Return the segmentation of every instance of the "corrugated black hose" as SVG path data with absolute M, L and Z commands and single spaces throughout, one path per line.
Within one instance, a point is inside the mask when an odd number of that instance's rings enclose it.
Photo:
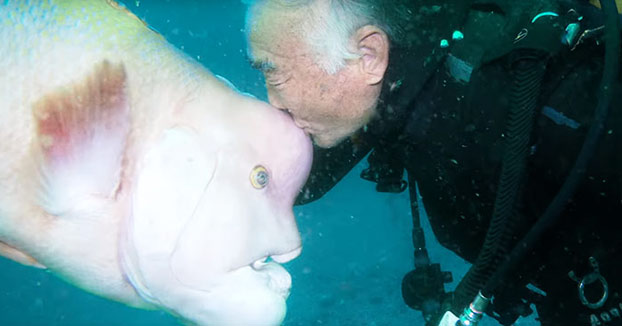
M 527 156 L 529 149 L 529 142 L 532 131 L 537 102 L 546 65 L 547 56 L 534 50 L 516 51 L 512 62 L 513 82 L 510 97 L 510 107 L 506 122 L 505 143 L 505 150 L 502 162 L 502 168 L 491 223 L 487 232 L 483 246 L 476 261 L 458 285 L 455 292 L 453 305 L 454 309 L 467 306 L 475 296 L 492 276 L 509 251 L 517 222 L 518 216 L 515 211 L 523 181 Z M 454 311 L 457 315 L 462 311 Z
M 604 36 L 605 50 L 605 62 L 601 81 L 598 92 L 598 100 L 595 112 L 594 120 L 591 126 L 573 167 L 560 190 L 538 221 L 526 235 L 514 248 L 508 257 L 502 261 L 502 265 L 486 284 L 482 291 L 484 297 L 491 298 L 498 286 L 516 267 L 521 261 L 527 252 L 531 250 L 544 232 L 558 221 L 566 204 L 570 200 L 579 184 L 584 178 L 588 165 L 594 154 L 605 127 L 605 122 L 609 114 L 615 81 L 619 78 L 620 68 L 620 23 L 616 5 L 614 0 L 600 0 L 605 19 L 605 32 Z
M 598 92 L 598 101 L 594 114 L 594 120 L 590 128 L 573 167 L 560 190 L 542 215 L 527 234 L 516 245 L 509 255 L 496 261 L 502 265 L 493 273 L 489 272 L 494 269 L 494 265 L 488 265 L 489 269 L 479 269 L 491 277 L 487 280 L 479 275 L 472 275 L 464 279 L 460 286 L 460 301 L 453 301 L 464 307 L 469 303 L 464 303 L 464 296 L 469 295 L 475 296 L 477 284 L 484 279 L 485 285 L 481 287 L 481 294 L 486 298 L 492 298 L 498 290 L 500 285 L 517 267 L 525 256 L 534 246 L 546 230 L 557 223 L 566 204 L 570 200 L 579 184 L 584 178 L 589 163 L 595 153 L 598 142 L 602 135 L 609 112 L 615 82 L 620 73 L 620 29 L 618 12 L 614 0 L 600 0 L 605 19 L 605 31 L 604 35 L 605 51 L 605 65 L 603 71 L 603 75 Z M 494 232 L 492 228 L 486 236 L 495 236 L 499 231 Z M 482 254 L 478 258 L 484 259 L 489 256 Z M 497 210 L 495 205 L 495 218 Z

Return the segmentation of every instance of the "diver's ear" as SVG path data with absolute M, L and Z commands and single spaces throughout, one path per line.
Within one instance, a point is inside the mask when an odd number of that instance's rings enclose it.
M 388 65 L 389 57 L 389 40 L 387 35 L 383 30 L 376 26 L 372 25 L 365 25 L 357 30 L 355 34 L 357 50 L 361 56 L 359 60 L 359 67 L 367 84 L 372 85 L 378 84 L 382 81 Z

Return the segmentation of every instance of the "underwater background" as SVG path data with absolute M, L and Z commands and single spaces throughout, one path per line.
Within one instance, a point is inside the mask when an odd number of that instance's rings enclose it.
M 295 211 L 303 241 L 302 256 L 285 265 L 292 276 L 293 284 L 284 325 L 425 325 L 420 312 L 412 310 L 404 304 L 401 295 L 401 278 L 414 267 L 411 236 L 412 222 L 407 190 L 400 194 L 376 193 L 375 184 L 359 179 L 360 172 L 366 167 L 363 159 L 337 186 L 321 199 L 308 205 L 296 207 Z M 246 57 L 246 49 L 243 31 L 245 6 L 238 0 L 144 0 L 124 1 L 126 7 L 179 48 L 217 74 L 226 78 L 241 90 L 266 101 L 265 90 L 261 74 L 251 69 Z M 137 310 L 87 293 L 64 282 L 48 272 L 22 266 L 0 257 L 0 326 L 21 326 L 30 325 L 53 326 L 171 325 L 180 325 L 174 318 L 163 312 Z M 424 214 L 423 221 L 429 253 L 433 262 L 441 264 L 441 269 L 452 271 L 454 281 L 445 288 L 452 290 L 467 270 L 468 264 L 449 251 L 437 245 Z M 515 325 L 539 325 L 534 315 L 520 320 Z M 487 326 L 499 325 L 492 319 L 486 317 L 480 325 Z

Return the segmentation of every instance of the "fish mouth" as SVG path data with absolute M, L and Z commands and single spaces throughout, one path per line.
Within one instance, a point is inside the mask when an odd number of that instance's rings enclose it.
M 266 286 L 286 300 L 289 296 L 292 283 L 291 276 L 283 266 L 279 265 L 291 261 L 300 255 L 303 247 L 299 247 L 287 253 L 271 255 L 260 258 L 249 265 L 252 270 L 265 276 L 266 276 Z
M 303 247 L 299 247 L 291 251 L 283 254 L 276 254 L 268 255 L 254 261 L 249 265 L 255 270 L 260 270 L 262 266 L 263 266 L 269 262 L 269 260 L 273 261 L 280 264 L 286 263 L 293 260 L 298 257 L 301 253 Z

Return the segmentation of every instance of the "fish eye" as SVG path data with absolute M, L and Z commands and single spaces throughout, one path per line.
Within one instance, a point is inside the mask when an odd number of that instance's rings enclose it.
M 253 168 L 250 175 L 250 179 L 251 183 L 254 188 L 259 189 L 265 188 L 268 184 L 269 180 L 269 176 L 268 172 L 266 168 L 260 165 L 258 165 Z

